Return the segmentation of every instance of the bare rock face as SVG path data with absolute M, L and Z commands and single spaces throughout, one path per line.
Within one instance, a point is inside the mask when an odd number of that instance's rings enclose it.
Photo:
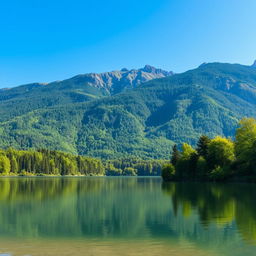
M 147 65 L 143 68 L 139 69 L 135 69 L 129 70 L 125 68 L 117 71 L 107 72 L 98 74 L 96 73 L 92 73 L 81 75 L 71 78 L 74 82 L 79 84 L 83 83 L 97 88 L 104 89 L 110 94 L 114 94 L 125 90 L 135 88 L 141 84 L 145 82 L 149 81 L 153 79 L 161 78 L 173 75 L 175 73 L 159 69 L 149 65 Z
M 65 80 L 56 81 L 48 83 L 34 83 L 22 85 L 17 87 L 0 89 L 0 101 L 14 99 L 21 97 L 34 98 L 36 94 L 40 99 L 42 98 L 46 99 L 51 98 L 57 93 L 58 95 L 57 99 L 68 99 L 67 98 L 73 102 L 79 101 L 85 101 L 97 98 L 99 97 L 112 95 L 135 88 L 148 81 L 159 78 L 162 78 L 173 75 L 173 72 L 170 72 L 147 65 L 143 68 L 139 69 L 130 69 L 124 68 L 120 70 L 101 73 L 93 73 L 81 74 Z M 54 101 L 48 100 L 49 104 L 55 105 Z

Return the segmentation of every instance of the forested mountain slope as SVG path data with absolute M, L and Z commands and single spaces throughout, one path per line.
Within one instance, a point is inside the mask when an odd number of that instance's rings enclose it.
M 123 91 L 138 87 L 143 83 L 156 78 L 160 78 L 173 75 L 173 72 L 166 71 L 147 65 L 144 68 L 131 70 L 125 69 L 118 71 L 107 72 L 98 74 L 96 73 L 92 73 L 80 75 L 61 81 L 57 81 L 50 83 L 37 83 L 29 84 L 7 89 L 0 89 L 0 121 L 8 120 L 8 119 L 37 109 L 72 103 L 85 102 L 106 96 L 112 95 Z
M 55 106 L 46 106 L 2 121 L 0 127 L 0 147 L 6 147 L 10 146 L 18 148 L 44 148 L 55 149 L 97 157 L 110 158 L 133 156 L 137 156 L 145 158 L 168 158 L 172 144 L 186 142 L 194 144 L 202 133 L 211 136 L 220 135 L 233 136 L 239 119 L 245 116 L 251 116 L 256 117 L 256 68 L 252 66 L 246 66 L 235 64 L 211 63 L 202 65 L 198 68 L 184 73 L 150 81 L 130 90 L 126 90 L 111 96 L 98 98 L 85 102 L 71 102 Z M 20 109 L 18 103 L 13 103 L 12 108 Z

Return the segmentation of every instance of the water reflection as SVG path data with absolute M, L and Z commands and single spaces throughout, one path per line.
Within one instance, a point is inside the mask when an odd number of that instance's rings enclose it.
M 207 226 L 214 224 L 220 227 L 236 226 L 238 232 L 247 242 L 256 243 L 256 186 L 253 184 L 216 184 L 208 183 L 210 184 L 190 183 L 163 183 L 162 188 L 165 193 L 170 196 L 175 214 L 177 215 L 178 209 L 181 209 L 184 217 L 190 216 L 193 211 L 199 216 L 202 225 Z
M 256 242 L 256 186 L 251 184 L 212 184 L 180 183 L 162 184 L 161 179 L 155 178 L 95 178 L 10 178 L 0 179 L 0 237 L 5 238 L 42 238 L 51 239 L 56 238 L 75 239 L 79 238 L 108 239 L 158 239 L 169 242 L 187 240 L 196 244 L 201 247 L 214 247 L 233 248 L 234 244 L 241 247 L 244 242 L 251 243 Z
M 146 233 L 151 233 L 147 228 L 147 222 L 153 220 L 159 216 L 169 212 L 168 207 L 154 199 L 161 197 L 161 187 L 158 179 L 110 178 L 11 178 L 11 179 L 0 179 L 0 235 L 4 236 L 33 237 L 82 237 L 86 236 L 97 237 L 116 237 L 124 236 L 128 237 L 139 236 Z

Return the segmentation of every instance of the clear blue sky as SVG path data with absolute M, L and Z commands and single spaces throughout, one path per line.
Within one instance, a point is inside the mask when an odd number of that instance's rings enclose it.
M 123 67 L 132 68 L 138 68 L 148 64 L 177 72 L 181 72 L 195 67 L 204 62 L 211 62 L 216 61 L 247 64 L 251 64 L 256 57 L 256 17 L 256 0 L 250 0 L 93 0 L 1 0 L 0 17 L 0 87 L 12 86 L 32 82 L 46 82 L 64 79 L 80 73 L 109 71 L 119 69 Z

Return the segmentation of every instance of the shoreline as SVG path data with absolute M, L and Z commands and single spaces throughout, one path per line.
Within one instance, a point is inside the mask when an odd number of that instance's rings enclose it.
M 93 175 L 9 175 L 7 176 L 0 176 L 0 180 L 2 178 L 6 179 L 7 178 L 97 178 L 148 178 L 161 178 L 162 180 L 162 185 L 166 185 L 174 183 L 188 183 L 186 184 L 193 183 L 197 183 L 204 184 L 202 183 L 219 184 L 232 184 L 242 183 L 255 184 L 256 182 L 256 175 L 255 177 L 251 177 L 235 178 L 219 181 L 207 180 L 172 180 L 166 181 L 160 176 L 121 176 Z
M 114 176 L 106 175 L 9 175 L 7 176 L 0 176 L 0 180 L 2 178 L 79 178 L 88 177 L 86 178 L 93 177 L 107 177 L 124 178 L 139 178 L 137 177 L 146 178 L 148 177 L 153 178 L 161 178 L 161 176 L 128 176 L 122 175 L 124 176 L 119 175 L 121 176 L 112 175 Z
M 0 180 L 2 178 L 53 178 L 70 177 L 75 177 L 73 178 L 78 177 L 105 177 L 105 175 L 2 175 L 4 176 L 0 176 Z
M 182 179 L 170 180 L 164 180 L 163 178 L 163 183 L 167 184 L 170 183 L 213 183 L 217 184 L 232 183 L 256 183 L 256 176 L 247 176 L 243 177 L 235 177 L 229 178 L 222 180 L 199 180 L 201 179 L 195 180 L 191 180 L 187 179 L 181 180 Z

